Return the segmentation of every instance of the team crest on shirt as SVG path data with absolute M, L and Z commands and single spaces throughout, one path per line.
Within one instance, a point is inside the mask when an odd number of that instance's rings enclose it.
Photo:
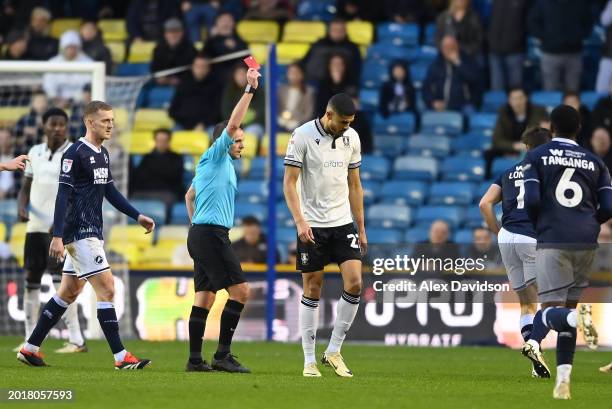
M 99 255 L 95 257 L 94 262 L 99 265 L 101 265 L 102 264 L 104 260 L 102 256 Z
M 303 265 L 307 265 L 309 260 L 309 258 L 308 253 L 300 253 L 301 258 L 301 262 Z
M 350 144 L 349 137 L 344 135 L 342 137 L 344 145 L 345 148 L 349 148 L 350 146 Z
M 73 160 L 71 159 L 64 159 L 62 162 L 62 172 L 66 173 L 70 172 L 72 166 Z
M 90 156 L 90 162 L 91 164 L 95 164 L 95 158 L 92 156 Z

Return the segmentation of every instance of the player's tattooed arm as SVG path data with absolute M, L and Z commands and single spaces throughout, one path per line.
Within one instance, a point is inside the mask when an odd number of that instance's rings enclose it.
M 188 214 L 190 223 L 192 221 L 195 208 L 195 190 L 192 184 L 189 189 L 185 195 L 185 201 Z
M 18 199 L 17 197 L 18 205 L 18 216 L 20 222 L 25 222 L 29 221 L 28 209 L 27 208 L 29 204 L 30 200 L 30 195 L 32 183 L 32 178 L 27 176 L 23 178 L 23 182 L 18 194 Z
M 348 171 L 348 177 L 349 199 L 352 214 L 358 229 L 360 248 L 363 256 L 367 253 L 367 239 L 365 227 L 365 223 L 363 201 L 363 189 L 361 185 L 359 167 L 355 168 L 350 168 Z
M 497 235 L 500 229 L 493 208 L 495 204 L 499 203 L 502 199 L 502 194 L 501 187 L 496 184 L 492 184 L 487 191 L 483 196 L 479 204 L 480 211 L 490 231 Z

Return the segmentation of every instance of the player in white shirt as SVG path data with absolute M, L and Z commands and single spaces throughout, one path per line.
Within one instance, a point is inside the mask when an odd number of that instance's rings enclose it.
M 322 286 L 324 265 L 334 261 L 340 266 L 344 290 L 337 306 L 337 315 L 329 344 L 320 361 L 324 364 L 332 366 L 338 376 L 353 377 L 352 373 L 345 364 L 340 352 L 343 341 L 357 313 L 362 287 L 361 270 L 362 266 L 361 257 L 367 252 L 363 204 L 363 193 L 359 173 L 361 162 L 361 148 L 359 136 L 350 126 L 355 116 L 356 108 L 348 94 L 335 94 L 329 101 L 324 117 L 313 120 L 299 127 L 293 133 L 285 155 L 284 195 L 296 225 L 298 238 L 296 268 L 302 272 L 303 284 L 303 294 L 299 314 L 302 343 L 305 357 L 303 375 L 309 377 L 322 376 L 316 365 L 315 348 L 319 300 Z M 300 182 L 300 195 L 297 186 L 298 178 Z
M 27 222 L 24 255 L 25 284 L 24 299 L 25 323 L 25 338 L 29 336 L 36 325 L 39 315 L 41 278 L 46 269 L 52 275 L 53 283 L 57 291 L 61 280 L 63 263 L 49 257 L 49 248 L 52 237 L 51 230 L 53 224 L 54 208 L 57 194 L 62 155 L 72 144 L 66 139 L 68 116 L 61 108 L 51 108 L 43 114 L 43 130 L 47 141 L 33 146 L 28 153 L 29 160 L 24 173 L 24 181 L 18 196 L 18 211 L 20 221 Z M 69 342 L 55 352 L 62 353 L 86 352 L 87 348 L 79 326 L 77 304 L 73 303 L 64 314 L 63 319 L 69 331 Z

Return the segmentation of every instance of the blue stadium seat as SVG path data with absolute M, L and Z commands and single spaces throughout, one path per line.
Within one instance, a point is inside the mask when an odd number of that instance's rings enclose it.
M 478 206 L 472 206 L 467 209 L 464 221 L 464 227 L 472 229 L 479 227 L 484 227 L 484 220 L 481 214 Z
M 381 190 L 380 195 L 381 200 L 386 203 L 414 206 L 418 206 L 423 204 L 427 196 L 427 184 L 424 182 L 396 180 L 391 180 L 384 183 Z
M 367 229 L 367 236 L 369 244 L 397 244 L 401 243 L 403 238 L 401 230 L 393 229 L 377 228 Z
M 469 244 L 473 243 L 474 239 L 473 238 L 473 231 L 469 229 L 463 229 L 456 232 L 453 237 L 453 241 L 458 244 Z
M 394 169 L 393 175 L 394 179 L 406 179 L 432 181 L 436 179 L 438 174 L 438 163 L 436 159 L 416 156 L 401 156 L 395 160 L 393 169 Z
M 257 218 L 261 223 L 265 223 L 267 219 L 267 207 L 263 205 L 254 203 L 236 201 L 235 209 L 234 222 L 235 225 L 240 225 L 244 217 L 249 216 L 253 216 Z
M 148 91 L 147 98 L 147 107 L 152 108 L 168 108 L 174 95 L 176 88 L 171 86 L 155 86 Z
M 439 54 L 438 48 L 427 46 L 423 46 L 419 47 L 409 48 L 409 59 L 412 64 L 419 63 L 427 64 L 428 65 L 432 63 L 436 58 Z
M 369 207 L 366 218 L 370 227 L 391 228 L 398 228 L 400 229 L 409 227 L 411 220 L 411 210 L 408 206 L 384 204 L 377 204 Z
M 366 61 L 363 66 L 361 74 L 361 83 L 364 88 L 373 89 L 379 90 L 381 84 L 389 79 L 389 69 L 388 65 L 383 63 L 380 61 Z
M 424 39 L 423 44 L 427 46 L 430 46 L 435 47 L 436 45 L 435 32 L 436 34 L 436 24 L 434 23 L 430 23 L 425 26 L 424 31 Z
M 14 199 L 2 199 L 0 202 L 0 222 L 4 222 L 7 225 L 11 225 L 17 222 L 18 218 L 18 210 L 17 201 Z
M 249 168 L 247 176 L 249 179 L 258 180 L 264 180 L 266 176 L 266 165 L 267 157 L 258 156 L 251 159 Z
M 276 203 L 276 221 L 278 227 L 290 227 L 295 228 L 292 216 L 286 203 L 285 200 L 281 200 Z
M 475 195 L 475 201 L 477 204 L 480 200 L 488 190 L 490 187 L 494 182 L 494 180 L 487 180 L 478 185 Z
M 449 157 L 442 162 L 442 179 L 446 181 L 464 181 L 479 182 L 484 179 L 485 169 L 485 164 L 483 160 L 478 158 L 460 157 Z
M 559 91 L 536 91 L 531 95 L 530 100 L 532 104 L 541 105 L 546 107 L 550 110 L 562 103 L 562 93 Z
M 166 223 L 166 206 L 163 201 L 155 200 L 132 200 L 131 203 L 134 207 L 144 214 L 154 219 L 157 226 L 162 225 Z M 135 224 L 138 222 L 130 218 L 129 219 L 129 224 Z M 181 203 L 182 206 L 185 207 L 185 203 Z
M 378 135 L 393 135 L 400 134 L 398 135 L 406 136 L 414 132 L 415 124 L 415 118 L 413 113 L 393 114 L 386 118 L 382 117 L 380 114 L 376 114 L 374 118 L 374 133 Z
M 406 230 L 404 237 L 404 242 L 409 243 L 416 243 L 427 242 L 429 239 L 429 227 L 413 227 L 413 228 Z
M 497 117 L 497 113 L 481 113 L 477 112 L 470 115 L 469 120 L 469 129 L 471 133 L 481 133 L 487 135 L 492 135 L 495 125 Z
M 449 111 L 443 112 L 427 111 L 422 114 L 421 132 L 426 134 L 431 133 L 435 134 L 456 135 L 462 132 L 463 128 L 463 118 L 461 114 L 462 113 Z
M 242 180 L 238 185 L 238 190 L 236 200 L 244 202 L 257 203 L 262 203 L 266 201 L 268 197 L 268 185 L 266 181 L 260 180 Z
M 442 158 L 449 155 L 451 148 L 451 141 L 449 137 L 438 135 L 412 135 L 408 141 L 408 149 L 409 154 L 413 155 L 432 156 L 438 158 Z
M 381 189 L 381 183 L 377 181 L 369 180 L 362 180 L 362 186 L 364 194 L 364 204 L 369 205 L 377 201 L 380 195 Z
M 364 111 L 377 111 L 379 102 L 379 91 L 374 89 L 360 89 L 359 94 L 359 100 L 361 107 Z
M 507 102 L 507 95 L 505 91 L 487 91 L 483 97 L 483 101 L 481 111 L 486 112 L 497 113 L 500 107 Z
M 431 205 L 468 205 L 473 201 L 474 191 L 474 187 L 471 183 L 463 182 L 440 182 L 432 184 L 429 194 L 429 199 L 428 203 Z
M 186 207 L 184 203 L 175 203 L 171 209 L 171 213 L 170 224 L 184 225 L 189 223 L 189 219 L 188 214 Z
M 370 46 L 367 51 L 366 60 L 374 60 L 390 62 L 394 60 L 407 60 L 409 56 L 409 52 L 407 48 L 402 47 L 398 47 L 390 43 L 375 43 Z
M 115 75 L 120 76 L 137 76 L 146 75 L 150 73 L 149 63 L 122 63 L 117 66 L 115 71 Z
M 402 24 L 394 23 L 381 23 L 377 25 L 377 41 L 385 43 L 390 43 L 396 46 L 417 46 L 419 42 L 419 28 L 417 24 L 411 23 Z
M 410 68 L 411 77 L 413 84 L 415 88 L 421 88 L 424 80 L 426 76 L 428 68 L 430 64 L 428 61 L 420 61 L 410 65 L 409 70 Z
M 605 94 L 601 94 L 594 91 L 585 91 L 581 93 L 580 97 L 581 103 L 585 106 L 590 110 L 593 110 L 599 99 L 606 96 Z
M 378 135 L 373 138 L 374 140 L 374 153 L 378 155 L 382 155 L 394 158 L 403 153 L 407 148 L 408 138 L 402 136 L 394 135 L 388 135 L 378 136 Z
M 482 152 L 491 148 L 492 143 L 492 139 L 490 136 L 479 134 L 466 134 L 456 137 L 452 142 L 452 147 L 456 154 L 456 155 L 480 157 L 482 156 Z
M 333 17 L 335 13 L 335 8 L 333 0 L 302 0 L 297 6 L 296 13 L 296 17 L 301 20 L 324 21 L 330 21 Z
M 460 225 L 463 219 L 463 215 L 464 213 L 462 208 L 458 206 L 422 206 L 417 210 L 416 215 L 415 222 L 417 226 L 429 228 L 432 222 L 439 219 L 444 220 L 448 223 L 451 229 L 454 229 Z
M 506 170 L 516 165 L 520 161 L 520 157 L 498 157 L 493 160 L 491 170 L 491 174 L 494 179 L 498 177 L 502 173 Z
M 297 238 L 297 233 L 295 228 L 282 227 L 278 227 L 276 231 L 276 240 L 281 243 L 285 244 L 289 244 L 295 242 Z M 369 234 L 368 237 L 369 239 Z
M 368 155 L 363 155 L 362 158 L 362 164 L 360 168 L 360 175 L 362 180 L 386 180 L 388 176 L 390 169 L 390 163 L 388 159 L 384 157 L 380 156 Z

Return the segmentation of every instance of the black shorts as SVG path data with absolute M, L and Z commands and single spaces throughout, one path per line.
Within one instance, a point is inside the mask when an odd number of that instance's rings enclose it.
M 202 225 L 192 225 L 189 230 L 187 242 L 189 254 L 194 261 L 194 277 L 195 291 L 211 291 L 215 292 L 222 289 L 227 289 L 229 286 L 246 282 L 240 263 L 231 246 L 227 228 L 221 226 L 200 224 Z
M 63 263 L 49 257 L 49 249 L 52 238 L 52 234 L 48 233 L 26 233 L 24 249 L 24 268 L 31 273 L 30 279 L 32 279 L 40 281 L 42 275 L 46 270 L 53 275 L 61 275 L 62 273 Z
M 323 270 L 325 265 L 334 262 L 339 265 L 348 260 L 361 260 L 361 256 L 358 233 L 353 223 L 341 226 L 326 228 L 312 227 L 315 244 L 303 243 L 298 236 L 297 243 L 297 248 L 296 269 L 304 273 L 319 271 Z

